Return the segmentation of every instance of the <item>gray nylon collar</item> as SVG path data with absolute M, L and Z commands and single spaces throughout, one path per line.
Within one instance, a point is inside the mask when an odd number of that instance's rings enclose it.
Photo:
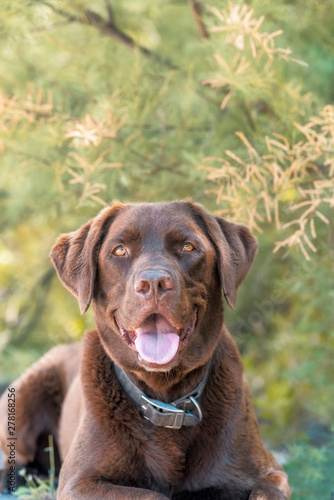
M 202 412 L 198 401 L 206 384 L 209 374 L 211 366 L 211 361 L 204 377 L 195 389 L 191 392 L 175 401 L 168 404 L 154 399 L 150 398 L 134 384 L 122 368 L 115 364 L 114 367 L 117 377 L 123 388 L 134 401 L 138 404 L 140 411 L 144 418 L 148 420 L 154 425 L 173 429 L 179 429 L 183 426 L 192 426 L 196 425 L 202 421 Z

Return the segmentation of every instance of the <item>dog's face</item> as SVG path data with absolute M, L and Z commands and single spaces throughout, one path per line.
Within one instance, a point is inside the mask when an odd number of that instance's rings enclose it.
M 226 299 L 230 306 L 234 306 L 237 287 L 245 277 L 252 263 L 257 246 L 256 241 L 247 228 L 213 217 L 199 205 L 189 201 L 180 201 L 160 204 L 116 205 L 104 210 L 92 221 L 73 233 L 61 236 L 52 250 L 51 256 L 61 281 L 77 296 L 82 313 L 86 310 L 92 299 L 99 333 L 105 349 L 109 356 L 126 369 L 131 370 L 168 371 L 176 367 L 188 371 L 205 363 L 210 358 L 219 338 L 222 322 L 222 287 Z

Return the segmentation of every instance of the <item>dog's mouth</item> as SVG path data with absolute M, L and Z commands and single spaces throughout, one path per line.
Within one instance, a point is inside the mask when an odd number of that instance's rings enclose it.
M 115 319 L 124 340 L 128 346 L 136 351 L 142 360 L 152 364 L 164 365 L 172 361 L 179 351 L 183 349 L 188 342 L 190 337 L 194 330 L 197 318 L 197 311 L 195 310 L 192 315 L 191 319 L 186 326 L 179 328 L 174 327 L 162 314 L 157 313 L 151 314 L 134 330 L 127 330 L 121 325 L 115 316 Z

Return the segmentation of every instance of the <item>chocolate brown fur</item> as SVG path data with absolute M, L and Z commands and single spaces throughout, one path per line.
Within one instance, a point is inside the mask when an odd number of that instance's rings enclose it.
M 222 291 L 228 304 L 234 308 L 237 288 L 249 272 L 258 244 L 247 228 L 212 216 L 199 205 L 187 200 L 161 204 L 113 205 L 77 231 L 60 237 L 50 254 L 61 280 L 77 298 L 83 313 L 92 301 L 98 330 L 86 334 L 83 345 L 61 346 L 49 352 L 17 381 L 17 429 L 19 461 L 23 464 L 32 459 L 36 451 L 38 435 L 42 432 L 53 432 L 64 461 L 61 471 L 58 500 L 99 499 L 161 499 L 281 500 L 291 498 L 286 475 L 262 443 L 237 347 L 223 323 Z M 212 358 L 211 372 L 200 402 L 204 420 L 197 425 L 176 430 L 156 426 L 142 417 L 137 406 L 120 385 L 114 370 L 114 364 L 121 366 L 136 384 L 150 397 L 170 402 L 193 390 L 203 377 Z M 144 360 L 125 342 L 118 324 L 131 333 L 151 314 L 159 314 L 178 330 L 188 323 L 196 310 L 197 321 L 193 332 L 180 343 L 179 352 L 166 364 L 158 365 Z M 6 430 L 3 425 L 6 401 L 4 396 L 0 404 L 1 419 L 0 446 L 5 450 Z M 112 250 L 120 243 L 128 250 L 126 256 L 117 256 Z M 184 253 L 184 241 L 191 241 L 195 250 Z M 146 279 L 148 270 L 159 278 Z

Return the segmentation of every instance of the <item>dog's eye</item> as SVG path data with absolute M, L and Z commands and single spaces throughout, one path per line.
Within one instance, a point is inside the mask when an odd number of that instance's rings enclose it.
M 187 252 L 192 252 L 194 249 L 194 247 L 190 242 L 186 242 L 183 247 L 183 250 Z
M 126 254 L 127 252 L 126 248 L 122 245 L 118 245 L 117 247 L 113 249 L 112 253 L 117 256 L 122 256 Z

